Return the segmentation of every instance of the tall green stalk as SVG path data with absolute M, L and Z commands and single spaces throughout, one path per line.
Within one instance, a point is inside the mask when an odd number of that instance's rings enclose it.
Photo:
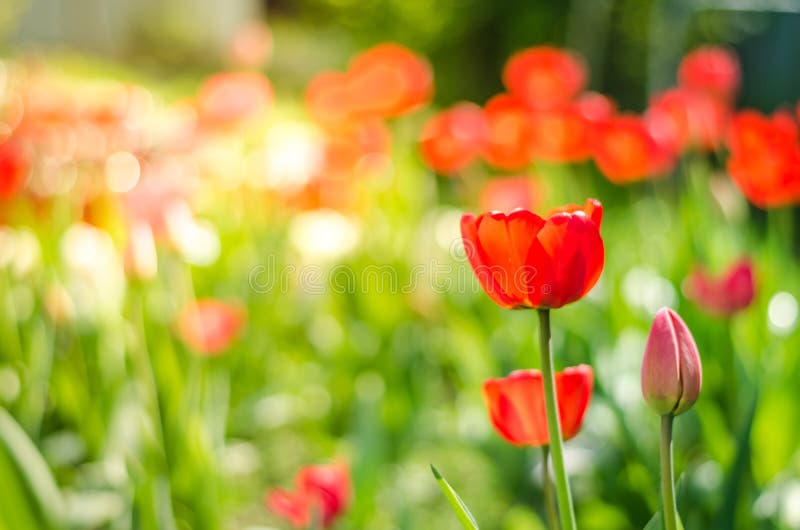
M 555 386 L 555 378 L 551 345 L 550 316 L 549 309 L 538 309 L 540 328 L 541 369 L 543 377 L 545 402 L 547 421 L 556 487 L 559 512 L 563 530 L 576 530 L 575 516 L 573 511 L 571 494 L 564 464 L 562 432 L 559 419 Z
M 543 477 L 542 475 L 544 499 L 546 511 L 546 516 L 548 527 L 552 530 L 557 530 L 560 528 L 555 498 L 553 492 L 553 487 L 549 470 L 549 446 L 545 445 L 541 447 L 542 453 Z
M 670 414 L 662 415 L 661 422 L 661 446 L 660 444 L 662 509 L 663 521 L 665 530 L 678 530 L 677 521 L 677 510 L 675 498 L 674 485 L 673 457 L 672 442 L 672 430 L 674 417 Z

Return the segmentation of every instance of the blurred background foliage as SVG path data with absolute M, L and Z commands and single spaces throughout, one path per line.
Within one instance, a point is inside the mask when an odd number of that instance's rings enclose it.
M 35 203 L 3 210 L 11 219 L 0 248 L 0 529 L 71 528 L 286 528 L 262 506 L 266 488 L 287 484 L 301 465 L 344 457 L 351 465 L 355 496 L 338 529 L 454 529 L 458 527 L 427 467 L 435 462 L 487 530 L 544 529 L 539 452 L 507 446 L 490 428 L 479 392 L 482 380 L 537 363 L 533 313 L 499 311 L 478 288 L 466 263 L 451 253 L 461 211 L 477 209 L 484 169 L 461 181 L 439 178 L 421 165 L 415 142 L 430 109 L 392 121 L 392 171 L 363 184 L 352 230 L 335 215 L 321 221 L 345 228 L 308 235 L 309 213 L 240 187 L 215 183 L 196 194 L 192 210 L 217 231 L 219 257 L 199 264 L 173 248 L 158 250 L 158 276 L 148 281 L 91 276 L 96 291 L 79 284 L 94 308 L 91 317 L 59 322 L 63 290 L 70 290 L 63 238 L 79 216 L 75 196 L 54 199 L 50 215 L 40 217 Z M 800 426 L 797 422 L 800 337 L 797 330 L 799 236 L 797 209 L 757 210 L 736 194 L 723 209 L 706 186 L 723 178 L 718 160 L 694 153 L 687 156 L 670 179 L 616 188 L 589 163 L 570 166 L 536 165 L 548 206 L 598 196 L 606 207 L 603 230 L 608 258 L 602 281 L 587 300 L 558 311 L 552 320 L 558 368 L 585 362 L 596 368 L 597 386 L 582 434 L 567 446 L 580 527 L 586 530 L 642 528 L 657 509 L 657 419 L 644 409 L 637 379 L 651 314 L 662 304 L 677 307 L 695 334 L 705 364 L 705 390 L 696 407 L 676 422 L 676 459 L 681 481 L 679 506 L 686 528 L 800 529 Z M 742 61 L 743 83 L 737 106 L 770 110 L 800 97 L 800 7 L 793 2 L 665 2 L 633 0 L 575 0 L 568 2 L 369 0 L 161 0 L 5 0 L 0 7 L 1 50 L 10 61 L 49 65 L 71 87 L 108 78 L 147 86 L 159 104 L 189 98 L 205 76 L 224 68 L 226 44 L 240 24 L 256 17 L 268 22 L 275 48 L 267 73 L 277 93 L 276 119 L 299 119 L 305 85 L 322 69 L 343 69 L 354 52 L 386 40 L 400 42 L 429 58 L 436 76 L 435 109 L 464 99 L 481 103 L 502 90 L 500 70 L 512 51 L 537 43 L 565 46 L 582 53 L 591 68 L 590 88 L 613 96 L 622 109 L 642 111 L 653 91 L 673 84 L 679 58 L 697 44 L 721 43 L 733 46 Z M 365 288 L 356 292 L 311 294 L 292 278 L 289 289 L 263 293 L 252 287 L 252 271 L 258 266 L 347 265 L 357 279 L 373 266 L 391 264 L 401 286 L 417 265 L 433 261 L 448 268 L 407 293 Z M 730 319 L 712 318 L 686 300 L 680 285 L 697 261 L 719 270 L 744 253 L 752 256 L 757 274 L 758 297 L 752 307 Z M 207 297 L 238 301 L 249 315 L 244 330 L 225 355 L 209 359 L 196 355 L 176 336 L 174 319 L 186 302 Z M 93 242 L 77 259 L 100 259 L 106 240 Z M 266 133 L 260 125 L 235 138 L 247 147 Z M 319 238 L 341 242 L 330 254 L 318 254 Z M 114 236 L 114 205 L 102 229 Z M 115 252 L 103 261 L 120 273 Z

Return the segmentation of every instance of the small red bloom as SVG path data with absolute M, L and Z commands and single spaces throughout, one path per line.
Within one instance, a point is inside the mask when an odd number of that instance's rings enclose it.
M 340 463 L 321 466 L 309 466 L 301 469 L 296 477 L 296 490 L 292 492 L 277 488 L 268 492 L 264 502 L 270 510 L 278 516 L 287 519 L 297 528 L 305 528 L 310 525 L 314 517 L 318 517 L 323 528 L 328 528 L 346 509 L 350 501 L 350 480 L 347 466 Z
M 364 51 L 353 59 L 348 70 L 353 97 L 352 102 L 355 111 L 362 114 L 374 115 L 386 118 L 397 116 L 410 112 L 429 102 L 433 95 L 433 77 L 432 70 L 428 62 L 405 47 L 395 43 L 384 43 Z
M 531 146 L 533 139 L 533 133 L 531 113 L 519 100 L 507 94 L 500 94 L 488 101 L 485 107 L 485 113 L 487 124 L 487 136 L 483 154 L 484 159 L 491 165 L 498 168 L 512 170 L 521 169 L 531 161 Z
M 177 326 L 180 337 L 185 342 L 193 349 L 204 355 L 211 356 L 218 355 L 228 348 L 236 337 L 244 324 L 245 316 L 241 308 L 218 300 L 206 299 L 187 305 L 180 311 L 177 322 Z
M 274 99 L 272 87 L 268 79 L 264 76 L 255 72 L 226 72 L 216 74 L 208 78 L 200 88 L 197 100 L 198 109 L 201 119 L 209 123 L 217 125 L 229 125 L 251 117 L 270 108 Z
M 616 112 L 616 106 L 613 100 L 602 94 L 595 92 L 585 92 L 579 96 L 575 103 L 583 117 L 590 123 L 599 123 L 611 118 Z
M 13 197 L 22 187 L 26 181 L 30 165 L 30 159 L 22 144 L 14 140 L 8 140 L 0 144 L 0 199 Z
M 730 152 L 727 167 L 730 176 L 749 201 L 762 208 L 779 207 L 800 203 L 800 147 L 798 143 L 798 127 L 790 112 L 779 111 L 770 116 L 766 116 L 756 111 L 747 110 L 739 113 L 732 118 L 728 133 L 728 145 Z
M 588 199 L 583 207 L 569 205 L 554 211 L 545 219 L 527 210 L 515 210 L 510 213 L 492 212 L 479 215 L 465 214 L 460 221 L 464 247 L 471 265 L 482 287 L 492 300 L 503 308 L 557 308 L 584 297 L 598 280 L 604 266 L 604 249 L 599 230 L 602 217 L 602 205 L 594 199 Z
M 531 149 L 534 158 L 551 162 L 573 162 L 586 159 L 591 155 L 590 144 L 590 124 L 582 112 L 580 107 L 575 104 L 566 104 L 552 109 L 533 113 L 531 122 L 533 131 Z
M 306 88 L 305 99 L 306 106 L 311 117 L 320 124 L 328 126 L 341 124 L 346 122 L 352 118 L 352 96 L 350 88 L 350 81 L 348 75 L 340 72 L 323 72 L 314 77 Z
M 430 167 L 440 173 L 453 173 L 465 168 L 474 161 L 482 149 L 486 135 L 486 122 L 482 109 L 471 103 L 460 103 L 432 117 L 425 125 L 420 137 L 420 147 L 424 161 Z
M 679 153 L 691 145 L 706 150 L 717 149 L 723 140 L 730 110 L 721 100 L 707 93 L 674 88 L 656 95 L 652 100 L 645 117 L 649 129 L 660 144 L 667 146 L 674 153 Z
M 550 440 L 547 424 L 542 373 L 538 370 L 517 370 L 505 378 L 489 379 L 483 384 L 483 397 L 492 423 L 496 430 L 504 439 L 513 444 L 537 446 L 548 445 Z M 570 439 L 578 434 L 591 398 L 593 386 L 593 371 L 589 365 L 580 365 L 555 373 L 559 417 L 564 440 Z
M 537 182 L 531 178 L 526 176 L 495 178 L 487 183 L 481 193 L 480 200 L 481 211 L 499 211 L 507 213 L 519 208 L 532 211 L 536 209 L 541 201 L 543 192 Z
M 681 62 L 678 72 L 678 79 L 680 86 L 695 90 L 707 92 L 725 101 L 731 101 L 739 87 L 741 75 L 738 57 L 731 51 L 722 47 L 706 46 L 694 50 L 686 55 Z
M 620 184 L 642 180 L 668 172 L 674 164 L 674 156 L 665 146 L 658 143 L 642 118 L 638 116 L 622 114 L 614 117 L 598 125 L 592 147 L 592 153 L 596 164 L 603 174 L 612 182 Z
M 516 96 L 527 105 L 535 109 L 550 109 L 571 101 L 584 87 L 587 81 L 587 73 L 583 61 L 571 52 L 548 46 L 537 46 L 517 52 L 508 60 L 503 73 L 503 81 L 509 92 Z
M 697 267 L 686 279 L 683 286 L 686 297 L 708 312 L 717 315 L 730 316 L 750 306 L 755 296 L 755 286 L 752 262 L 746 258 L 734 263 L 722 274 L 716 278 L 712 276 L 703 268 Z

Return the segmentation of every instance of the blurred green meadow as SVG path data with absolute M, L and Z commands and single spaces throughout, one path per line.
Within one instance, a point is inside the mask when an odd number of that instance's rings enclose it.
M 2 14 L 3 58 L 0 70 L 0 146 L 20 146 L 0 167 L 0 302 L 0 529 L 283 529 L 292 527 L 265 507 L 266 491 L 291 485 L 298 468 L 341 460 L 350 466 L 353 499 L 333 528 L 365 530 L 444 530 L 461 528 L 429 470 L 434 463 L 487 530 L 546 529 L 539 450 L 510 446 L 492 430 L 480 391 L 484 380 L 539 365 L 535 312 L 501 310 L 481 290 L 464 255 L 459 230 L 461 213 L 481 211 L 484 185 L 503 176 L 524 176 L 535 183 L 537 211 L 594 197 L 602 201 L 606 262 L 600 282 L 585 299 L 552 313 L 556 369 L 586 362 L 595 369 L 595 391 L 580 434 L 565 445 L 579 528 L 586 530 L 642 529 L 659 509 L 658 417 L 647 410 L 641 395 L 639 369 L 652 316 L 663 305 L 678 310 L 695 336 L 703 362 L 704 385 L 696 406 L 676 420 L 675 447 L 679 510 L 686 529 L 800 529 L 800 333 L 798 327 L 800 232 L 796 203 L 763 209 L 750 204 L 727 174 L 728 148 L 685 149 L 667 175 L 619 185 L 608 180 L 590 158 L 573 163 L 533 160 L 521 170 L 498 170 L 479 160 L 449 176 L 435 173 L 420 155 L 419 136 L 429 118 L 458 100 L 483 103 L 502 89 L 501 70 L 514 50 L 541 44 L 569 47 L 586 58 L 591 88 L 614 99 L 620 109 L 643 113 L 651 94 L 674 84 L 678 60 L 697 44 L 728 44 L 742 60 L 742 87 L 734 108 L 791 109 L 800 98 L 798 45 L 791 40 L 800 18 L 754 1 L 746 12 L 724 5 L 684 16 L 686 34 L 670 43 L 640 28 L 664 31 L 686 6 L 624 1 L 549 3 L 533 6 L 448 1 L 435 8 L 418 1 L 202 2 L 203 15 L 193 21 L 191 2 L 165 2 L 162 17 L 113 17 L 120 37 L 90 38 L 111 22 L 78 21 L 52 10 L 60 2 L 12 1 Z M 306 85 L 323 70 L 344 70 L 351 55 L 384 41 L 398 41 L 431 62 L 436 94 L 431 102 L 381 120 L 374 129 L 332 130 L 314 121 L 306 107 Z M 712 315 L 686 296 L 684 281 L 700 264 L 717 274 L 747 255 L 755 273 L 755 299 L 747 308 L 725 317 Z M 244 69 L 272 83 L 263 93 L 245 82 L 245 109 L 237 108 L 237 89 L 203 99 L 210 75 Z M 182 314 L 198 300 L 219 300 L 231 308 L 231 323 L 182 324 Z M 255 20 L 269 31 L 231 51 L 237 28 Z M 204 332 L 231 335 L 220 351 L 203 351 Z M 214 8 L 230 17 L 207 29 Z

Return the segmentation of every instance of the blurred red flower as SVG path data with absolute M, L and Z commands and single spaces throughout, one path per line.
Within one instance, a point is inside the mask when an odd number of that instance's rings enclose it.
M 787 111 L 779 111 L 770 116 L 766 116 L 756 111 L 747 110 L 737 113 L 732 119 L 728 131 L 728 145 L 730 152 L 727 168 L 732 179 L 749 201 L 762 208 L 779 207 L 800 203 L 800 146 L 798 146 L 798 127 L 791 113 Z
M 508 61 L 503 72 L 503 81 L 509 92 L 517 97 L 532 109 L 550 109 L 570 101 L 585 87 L 587 80 L 586 67 L 581 59 L 569 51 L 547 46 L 537 46 L 517 52 Z
M 674 88 L 653 96 L 645 117 L 649 129 L 658 142 L 677 154 L 691 145 L 706 150 L 713 150 L 719 147 L 724 138 L 729 112 L 728 106 L 719 99 L 707 93 L 678 88 Z
M 484 112 L 487 124 L 487 135 L 482 157 L 491 165 L 501 169 L 515 170 L 521 169 L 531 161 L 531 147 L 533 139 L 533 133 L 531 113 L 517 98 L 507 94 L 501 94 L 494 97 L 487 102 Z
M 495 429 L 504 439 L 513 444 L 522 445 L 540 446 L 549 444 L 549 434 L 547 424 L 542 374 L 540 370 L 517 370 L 504 378 L 488 379 L 483 386 L 483 397 L 492 423 Z M 587 365 L 580 365 L 555 373 L 557 399 L 560 423 L 564 440 L 570 439 L 578 434 L 591 398 L 594 378 L 592 368 Z
M 333 126 L 345 123 L 351 119 L 353 112 L 349 78 L 347 74 L 338 72 L 322 72 L 313 78 L 306 88 L 305 99 L 306 106 L 311 117 L 318 123 L 325 126 Z
M 272 33 L 268 25 L 258 20 L 254 20 L 245 24 L 236 31 L 229 45 L 227 52 L 228 61 L 235 66 L 246 68 L 262 68 L 270 61 L 273 49 L 273 38 Z
M 591 155 L 590 144 L 590 125 L 578 105 L 574 104 L 566 104 L 559 107 L 533 113 L 532 118 L 532 139 L 531 150 L 534 158 L 551 162 L 573 162 L 586 159 Z
M 665 146 L 658 143 L 644 121 L 640 116 L 621 114 L 599 124 L 592 145 L 592 154 L 599 169 L 610 181 L 620 184 L 642 180 L 670 172 L 675 162 L 673 153 Z
M 206 123 L 213 125 L 230 125 L 270 109 L 274 99 L 272 87 L 268 79 L 258 72 L 224 72 L 215 74 L 208 78 L 200 87 L 197 98 L 197 105 L 200 118 Z
M 182 308 L 177 318 L 177 327 L 180 338 L 193 349 L 202 355 L 213 356 L 220 354 L 230 346 L 239 333 L 244 324 L 246 315 L 242 306 L 229 304 L 219 300 L 211 299 L 205 299 L 190 303 Z
M 702 267 L 696 267 L 684 281 L 683 288 L 685 296 L 709 313 L 724 316 L 730 316 L 748 307 L 753 301 L 755 294 L 755 285 L 753 267 L 750 259 L 744 258 L 734 263 L 720 275 L 715 277 L 711 275 Z
M 538 208 L 543 192 L 539 184 L 529 176 L 520 176 L 516 177 L 494 178 L 483 187 L 480 198 L 480 206 L 482 211 L 498 211 L 509 213 L 518 208 L 532 211 Z
M 270 489 L 265 498 L 265 504 L 276 515 L 286 519 L 297 528 L 307 528 L 317 516 L 323 528 L 328 528 L 347 508 L 350 501 L 351 491 L 349 472 L 348 467 L 340 462 L 331 465 L 309 466 L 301 469 L 296 477 L 296 491 L 289 491 L 279 488 Z
M 684 56 L 680 64 L 678 72 L 678 81 L 680 86 L 694 90 L 707 92 L 725 101 L 731 101 L 739 87 L 741 76 L 738 58 L 733 52 L 725 48 L 710 46 L 705 46 L 696 49 Z
M 27 178 L 30 165 L 30 158 L 22 143 L 12 139 L 0 144 L 0 199 L 13 197 L 23 186 Z
M 354 111 L 361 114 L 374 115 L 386 118 L 398 116 L 412 111 L 429 102 L 433 95 L 433 72 L 428 62 L 405 47 L 394 43 L 382 43 L 357 55 L 351 62 L 348 71 L 351 85 L 352 101 Z
M 585 92 L 578 97 L 575 103 L 581 114 L 589 123 L 599 123 L 611 118 L 616 113 L 616 106 L 613 100 L 602 94 L 595 92 Z
M 604 249 L 599 230 L 602 217 L 602 206 L 597 200 L 588 199 L 583 207 L 572 205 L 553 210 L 546 219 L 526 210 L 515 210 L 510 213 L 492 212 L 479 215 L 465 214 L 461 220 L 461 231 L 466 254 L 483 289 L 494 302 L 505 308 L 557 308 L 577 300 L 586 295 L 599 279 L 604 263 Z
M 428 120 L 424 127 L 420 136 L 420 148 L 424 162 L 431 168 L 440 173 L 449 174 L 459 171 L 471 164 L 480 153 L 486 136 L 486 122 L 482 109 L 477 105 L 470 103 L 460 103 L 437 114 Z

